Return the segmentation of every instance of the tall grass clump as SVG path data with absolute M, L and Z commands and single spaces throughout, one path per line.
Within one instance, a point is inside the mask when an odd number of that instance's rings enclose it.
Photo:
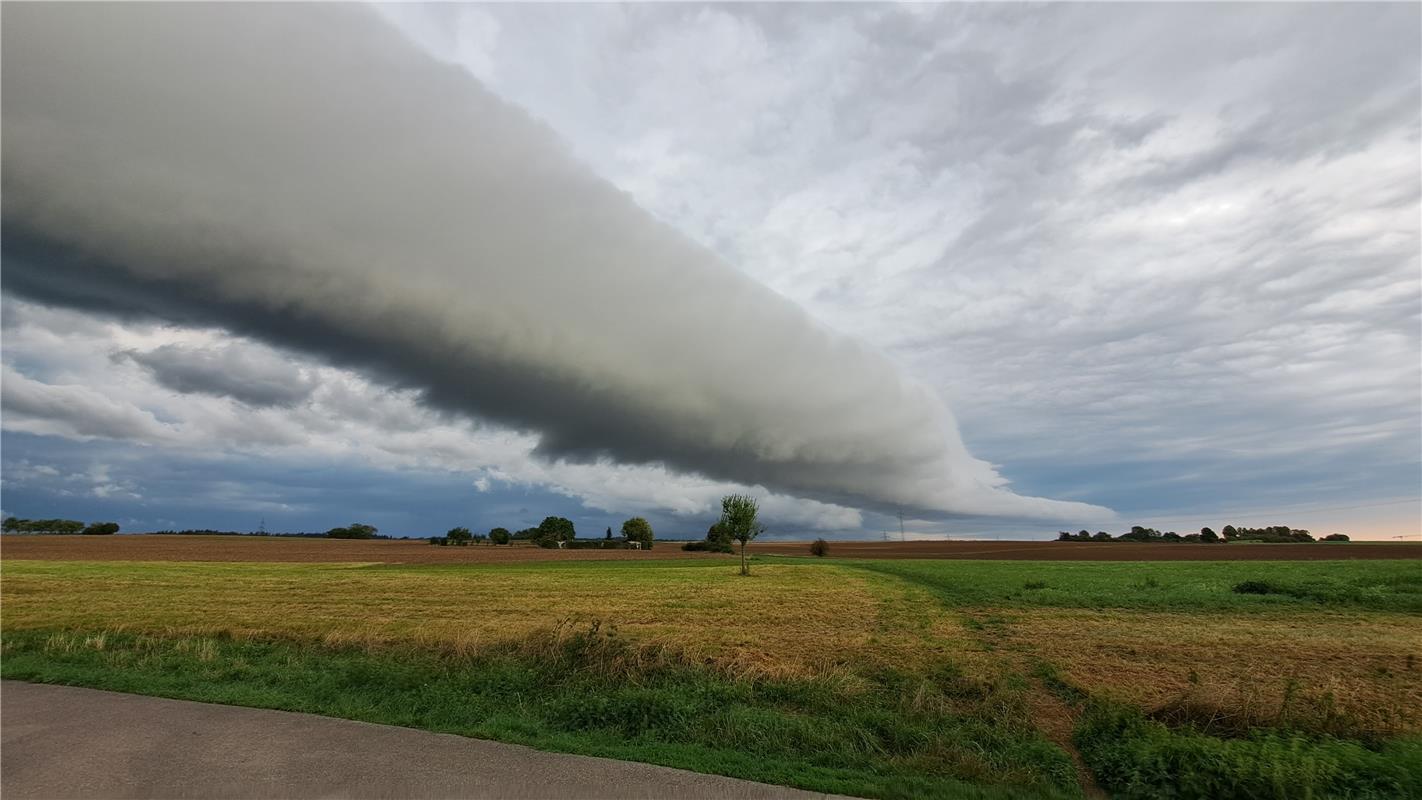
M 1322 798 L 1395 799 L 1422 796 L 1422 739 L 1396 739 L 1372 749 L 1356 741 L 1261 728 L 1237 738 L 1219 738 L 1189 727 L 1175 729 L 1148 718 L 1137 708 L 1095 699 L 1087 704 L 1072 738 L 1100 786 L 1115 798 L 1274 798 L 1281 800 Z

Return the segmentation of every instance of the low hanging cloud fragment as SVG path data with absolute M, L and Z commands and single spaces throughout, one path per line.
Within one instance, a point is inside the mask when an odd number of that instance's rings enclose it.
M 315 382 L 297 366 L 274 354 L 231 346 L 195 347 L 167 344 L 148 350 L 128 350 L 115 354 L 116 359 L 127 359 L 142 367 L 162 386 L 183 394 L 205 394 L 228 397 L 253 407 L 273 406 L 290 407 L 308 399 L 315 387 Z
M 881 355 L 822 327 L 793 305 L 638 208 L 629 197 L 576 162 L 554 134 L 456 68 L 428 57 L 366 9 L 332 5 L 160 5 L 14 4 L 3 10 L 4 289 L 49 303 L 226 328 L 418 391 L 430 406 L 538 433 L 540 454 L 556 459 L 650 463 L 843 505 L 947 514 L 984 514 L 1083 520 L 1110 514 L 1100 507 L 1013 495 L 992 467 L 968 454 L 946 407 Z

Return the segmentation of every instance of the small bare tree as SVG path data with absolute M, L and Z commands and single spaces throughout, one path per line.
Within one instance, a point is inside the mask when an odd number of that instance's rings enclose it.
M 757 521 L 758 505 L 756 499 L 748 495 L 735 494 L 724 497 L 722 501 L 722 515 L 719 523 L 729 534 L 731 539 L 739 541 L 741 546 L 741 575 L 750 575 L 746 555 L 746 547 L 748 542 L 764 531 L 764 526 Z

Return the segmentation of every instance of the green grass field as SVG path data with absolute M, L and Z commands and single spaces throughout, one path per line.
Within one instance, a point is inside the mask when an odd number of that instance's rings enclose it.
M 849 561 L 761 558 L 748 579 L 723 561 L 609 562 L 455 566 L 5 561 L 0 576 L 4 677 L 326 714 L 516 742 L 549 749 L 639 760 L 819 790 L 878 797 L 1157 797 L 1422 797 L 1422 564 L 1406 561 L 1117 563 L 945 561 Z

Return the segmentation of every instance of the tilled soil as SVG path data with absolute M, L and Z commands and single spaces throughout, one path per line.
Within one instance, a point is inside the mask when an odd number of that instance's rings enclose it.
M 1255 560 L 1422 559 L 1422 544 L 1369 542 L 1262 544 L 1182 544 L 1178 543 L 973 541 L 845 542 L 830 541 L 827 558 L 895 558 L 1079 561 Z M 752 551 L 760 554 L 809 555 L 809 542 L 764 542 L 752 544 Z
M 649 551 L 621 550 L 554 550 L 529 545 L 445 547 L 432 546 L 422 540 L 348 540 L 272 537 L 139 535 L 89 536 L 13 536 L 0 537 L 0 558 L 37 560 L 404 563 L 423 564 L 732 558 L 726 555 L 682 551 L 680 542 L 662 542 Z M 831 541 L 828 556 L 834 558 L 900 558 L 1089 561 L 1422 559 L 1422 543 L 1390 543 L 1206 544 L 968 541 L 852 542 Z M 766 541 L 751 544 L 752 554 L 809 555 L 809 542 Z

